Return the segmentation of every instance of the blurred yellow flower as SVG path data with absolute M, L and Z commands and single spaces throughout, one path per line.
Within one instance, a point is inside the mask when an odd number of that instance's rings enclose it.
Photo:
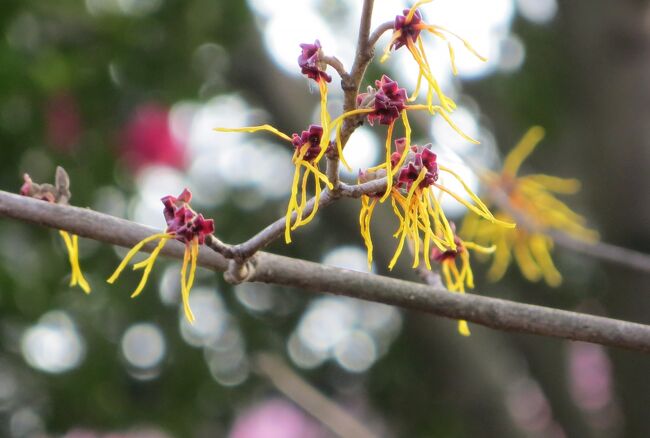
M 465 218 L 459 234 L 465 237 L 487 245 L 497 245 L 493 261 L 488 273 L 488 278 L 493 281 L 501 280 L 513 257 L 525 278 L 534 282 L 544 279 L 549 286 L 558 286 L 563 279 L 552 260 L 553 239 L 544 234 L 544 230 L 558 230 L 585 241 L 596 241 L 599 233 L 586 227 L 586 220 L 557 198 L 556 194 L 564 195 L 578 193 L 581 184 L 575 179 L 566 179 L 543 174 L 535 174 L 524 176 L 517 175 L 522 163 L 533 151 L 544 136 L 544 129 L 535 125 L 529 130 L 515 147 L 507 156 L 500 174 L 487 171 L 485 177 L 490 186 L 507 194 L 510 205 L 513 210 L 522 214 L 533 227 L 529 229 L 522 227 L 513 230 L 496 227 L 491 223 L 469 215 Z M 512 215 L 500 209 L 496 214 L 497 219 L 508 221 L 512 220 Z

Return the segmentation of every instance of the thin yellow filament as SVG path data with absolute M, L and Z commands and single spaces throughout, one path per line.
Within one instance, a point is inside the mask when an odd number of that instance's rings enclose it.
M 303 173 L 301 187 L 300 185 L 301 190 L 300 197 L 300 204 L 298 204 L 296 208 L 297 216 L 296 220 L 295 220 L 291 229 L 292 231 L 296 229 L 299 225 L 302 218 L 302 216 L 307 200 L 307 185 L 309 174 L 310 173 L 307 168 Z
M 409 105 L 405 108 L 410 111 L 417 110 L 425 110 L 431 112 L 432 114 L 437 113 L 441 115 L 453 130 L 457 132 L 462 138 L 474 144 L 480 144 L 479 141 L 474 139 L 462 131 L 455 123 L 446 112 L 445 109 L 440 106 L 434 105 L 436 106 L 417 104 L 413 105 Z
M 311 212 L 308 217 L 299 222 L 295 222 L 299 225 L 294 225 L 294 227 L 298 226 L 302 226 L 307 224 L 312 221 L 318 211 L 321 192 L 321 188 L 319 180 L 315 177 L 314 185 L 315 189 L 314 200 L 314 205 Z
M 532 175 L 528 175 L 519 179 L 518 183 L 522 185 L 533 184 L 539 189 L 545 189 L 552 192 L 562 194 L 575 194 L 580 190 L 581 184 L 579 180 L 572 178 L 563 178 L 542 174 L 534 174 Z
M 392 36 L 389 42 L 386 46 L 380 59 L 380 63 L 384 63 L 389 57 L 391 52 L 392 47 L 396 40 L 400 38 L 402 35 L 402 31 L 400 30 L 396 30 L 398 31 L 394 31 Z
M 416 40 L 423 59 L 426 65 L 430 67 L 427 57 L 422 38 L 421 37 Z M 432 106 L 433 100 L 434 88 L 429 84 L 427 92 L 426 101 L 428 106 Z M 456 109 L 456 103 L 448 96 L 444 95 L 444 100 L 449 108 Z M 429 74 L 433 77 L 432 73 Z
M 428 205 L 426 201 L 427 196 L 425 195 L 421 196 L 418 203 L 418 207 L 419 217 L 422 219 L 425 230 L 425 235 L 423 243 L 423 250 L 425 265 L 428 270 L 432 269 L 430 261 L 430 243 L 433 237 L 433 233 L 428 212 Z M 414 268 L 417 267 L 414 260 Z M 419 241 L 419 237 L 415 240 Z
M 71 268 L 71 279 L 69 285 L 72 287 L 77 285 L 87 294 L 91 292 L 90 286 L 84 277 L 79 264 L 78 255 L 79 254 L 78 247 L 78 236 L 74 235 L 70 236 L 66 231 L 60 230 L 59 233 L 63 239 L 67 249 L 69 261 Z
M 488 208 L 456 172 L 444 166 L 439 166 L 439 169 L 450 174 L 461 184 L 465 191 L 475 203 L 482 214 L 479 214 L 492 222 L 508 228 L 515 228 L 516 224 L 511 222 L 507 222 L 499 220 L 492 214 Z M 459 200 L 460 198 L 456 196 L 448 190 L 444 191 L 450 194 L 457 200 L 467 206 L 467 204 Z
M 198 239 L 194 238 L 186 247 L 186 251 L 185 251 L 183 268 L 181 273 L 182 279 L 182 296 L 184 312 L 187 320 L 191 323 L 195 322 L 195 317 L 191 309 L 189 302 L 189 295 L 194 282 L 199 250 Z M 187 269 L 187 262 L 184 260 L 189 252 L 189 260 L 190 268 L 187 280 L 185 280 L 185 272 Z
M 410 23 L 411 19 L 412 20 L 415 13 L 419 7 L 425 4 L 430 3 L 434 0 L 421 0 L 417 2 L 410 8 L 410 9 L 405 19 L 405 23 Z
M 444 212 L 440 205 L 438 200 L 429 189 L 429 198 L 431 209 L 430 213 L 434 217 L 439 218 L 442 228 L 443 234 L 445 238 L 446 244 L 450 249 L 455 251 L 457 247 L 455 243 L 454 233 Z
M 152 251 L 150 255 L 145 261 L 138 263 L 133 266 L 133 269 L 136 270 L 144 268 L 144 270 L 140 281 L 137 287 L 131 295 L 131 298 L 135 298 L 141 293 L 145 286 L 147 281 L 156 259 L 160 252 L 163 248 L 167 241 L 171 236 L 167 235 L 167 237 L 161 238 L 156 248 Z
M 391 171 L 391 177 L 393 177 L 399 172 L 403 165 L 410 151 L 411 145 L 411 135 L 412 131 L 409 122 L 407 112 L 403 110 L 402 115 L 402 120 L 404 125 L 405 131 L 405 146 L 403 151 L 398 162 L 395 166 Z M 390 155 L 387 162 L 387 166 L 390 165 Z
M 455 61 L 455 55 L 454 50 L 452 45 L 449 41 L 448 43 L 448 47 L 451 65 L 452 67 L 452 71 L 454 75 L 458 75 L 458 70 Z
M 441 37 L 446 40 L 440 32 L 445 32 L 451 35 L 462 42 L 465 48 L 470 52 L 477 58 L 483 62 L 487 62 L 487 58 L 479 54 L 471 45 L 468 41 L 460 36 L 456 33 L 442 26 L 436 25 L 428 25 L 423 28 L 435 35 Z
M 403 249 L 406 238 L 408 234 L 413 235 L 413 215 L 417 216 L 417 210 L 412 213 L 412 208 L 413 197 L 417 190 L 420 184 L 424 179 L 428 169 L 423 168 L 417 178 L 412 184 L 405 201 L 404 221 L 402 223 L 400 227 L 400 240 L 397 248 L 388 266 L 388 270 L 392 270 Z M 412 236 L 415 245 L 415 240 L 419 238 L 417 231 L 417 218 L 415 221 L 415 236 Z M 418 196 L 421 196 L 421 191 L 419 191 Z
M 318 83 L 320 93 L 321 115 L 321 123 L 323 130 L 323 136 L 321 139 L 321 143 L 324 137 L 329 141 L 329 125 L 330 119 L 329 114 L 327 108 L 327 84 L 325 80 L 321 79 L 317 81 Z
M 511 261 L 512 240 L 506 237 L 502 231 L 496 242 L 496 247 L 497 247 L 492 264 L 488 270 L 487 277 L 489 281 L 495 282 L 503 278 Z
M 312 164 L 306 161 L 302 161 L 302 165 L 304 165 L 307 169 L 311 171 L 315 178 L 316 178 L 322 181 L 327 185 L 329 189 L 333 189 L 333 185 L 328 179 L 326 175 L 324 174 L 316 167 Z
M 394 121 L 388 127 L 387 131 L 385 147 L 385 157 L 386 169 L 388 169 L 386 181 L 387 181 L 385 194 L 381 197 L 380 202 L 384 202 L 390 195 L 393 184 L 393 174 L 391 170 L 390 164 L 390 160 L 392 152 L 392 136 L 394 128 Z
M 437 248 L 441 251 L 445 251 L 448 249 L 456 250 L 456 245 L 453 236 L 453 232 L 444 213 L 440 207 L 438 202 L 429 191 L 429 193 L 425 194 L 425 201 L 428 213 L 429 213 L 430 217 L 434 219 L 434 233 L 430 236 Z M 438 234 L 442 235 L 444 238 L 438 237 Z
M 503 167 L 503 173 L 513 177 L 515 176 L 524 160 L 530 155 L 541 140 L 543 139 L 545 132 L 543 128 L 539 126 L 532 126 L 525 134 L 519 142 L 507 156 L 506 156 Z
M 421 71 L 419 71 L 417 80 L 415 88 L 411 95 L 407 100 L 407 102 L 412 102 L 416 101 L 418 97 L 420 92 L 423 75 Z
M 513 251 L 514 257 L 521 271 L 525 278 L 532 282 L 536 282 L 540 280 L 542 273 L 540 268 L 531 255 L 530 250 L 524 239 L 518 239 L 513 246 Z
M 126 255 L 118 267 L 115 271 L 107 281 L 109 284 L 113 284 L 117 279 L 128 263 L 140 250 L 144 245 L 152 241 L 160 239 L 168 239 L 173 237 L 173 235 L 168 233 L 157 233 L 146 238 L 142 240 L 133 247 Z
M 267 131 L 272 133 L 287 141 L 291 142 L 292 138 L 278 130 L 272 126 L 267 124 L 256 126 L 251 127 L 231 128 L 215 128 L 212 130 L 219 132 L 241 132 L 254 133 L 260 131 Z
M 530 236 L 529 244 L 531 253 L 540 268 L 545 281 L 549 286 L 556 287 L 560 285 L 562 281 L 562 276 L 555 266 L 550 255 L 550 250 L 552 247 L 552 240 L 546 236 L 539 234 L 534 234 Z
M 194 320 L 194 316 L 191 310 L 189 303 L 189 291 L 187 281 L 187 268 L 191 258 L 191 249 L 189 245 L 187 245 L 184 254 L 183 262 L 181 270 L 181 293 L 184 311 L 186 317 L 191 324 Z
M 467 249 L 471 249 L 474 251 L 484 254 L 491 254 L 495 252 L 497 248 L 497 245 L 492 245 L 488 247 L 487 246 L 483 246 L 473 242 L 464 242 L 463 244 Z
M 367 257 L 368 269 L 370 270 L 372 266 L 373 256 L 373 246 L 370 229 L 370 225 L 372 216 L 377 200 L 376 198 L 372 198 L 368 196 L 362 196 L 361 201 L 361 208 L 359 216 L 359 220 L 360 232 L 364 240 L 367 251 Z
M 410 38 L 407 42 L 407 47 L 409 51 L 418 65 L 422 74 L 428 82 L 430 87 L 434 89 L 440 100 L 440 102 L 444 109 L 448 111 L 453 111 L 455 108 L 455 103 L 443 93 L 442 89 L 433 75 L 427 61 L 423 57 L 423 56 L 414 43 Z M 430 106 L 431 102 L 428 96 L 427 102 Z
M 356 115 L 372 113 L 376 110 L 373 108 L 360 108 L 358 109 L 352 110 L 344 113 L 339 116 L 331 122 L 330 127 L 332 128 L 340 123 L 342 123 L 345 119 Z
M 287 244 L 291 243 L 291 235 L 290 237 L 292 216 L 295 211 L 296 215 L 296 222 L 300 221 L 301 217 L 301 211 L 297 202 L 298 190 L 303 159 L 309 148 L 307 144 L 306 146 L 294 153 L 293 161 L 295 166 L 294 176 L 292 184 L 290 197 L 285 216 L 285 241 Z
M 343 148 L 342 144 L 341 135 L 342 124 L 345 119 L 352 116 L 363 114 L 368 114 L 376 111 L 372 108 L 366 108 L 364 109 L 357 109 L 346 112 L 341 115 L 332 121 L 329 125 L 330 129 L 335 129 L 336 134 L 335 136 L 338 154 L 341 161 L 350 172 L 352 169 L 345 159 L 343 153 Z M 322 148 L 320 156 L 325 152 L 327 145 L 321 141 L 321 148 Z

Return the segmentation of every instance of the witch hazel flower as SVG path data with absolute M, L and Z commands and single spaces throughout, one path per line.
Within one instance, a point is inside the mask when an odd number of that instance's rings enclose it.
M 455 223 L 450 222 L 451 229 L 454 234 L 454 249 L 450 248 L 443 250 L 437 247 L 432 248 L 428 255 L 432 261 L 438 263 L 446 286 L 449 291 L 462 294 L 466 293 L 466 288 L 474 289 L 474 278 L 471 266 L 469 250 L 484 254 L 489 254 L 494 252 L 497 247 L 493 245 L 489 247 L 479 245 L 475 243 L 462 240 L 456 233 Z M 470 331 L 466 320 L 458 320 L 458 330 L 461 335 L 466 336 L 470 336 Z
M 391 164 L 392 144 L 392 138 L 397 120 L 401 119 L 404 128 L 406 144 L 409 148 L 411 136 L 411 129 L 407 112 L 412 111 L 427 111 L 434 115 L 439 114 L 462 138 L 477 145 L 478 141 L 465 134 L 453 121 L 442 107 L 437 105 L 408 104 L 409 99 L 405 89 L 399 87 L 398 83 L 385 74 L 380 79 L 375 81 L 375 88 L 369 86 L 366 93 L 360 93 L 357 97 L 357 109 L 345 113 L 335 119 L 331 124 L 332 131 L 336 130 L 336 144 L 341 161 L 347 168 L 351 170 L 343 155 L 341 136 L 341 129 L 343 120 L 352 116 L 365 115 L 369 123 L 374 126 L 375 122 L 388 127 L 385 144 L 385 162 L 376 168 L 384 168 L 389 176 L 387 180 L 388 184 L 385 196 L 381 198 L 382 202 L 386 200 L 390 193 L 394 177 L 401 167 L 404 157 L 396 163 Z
M 406 47 L 419 67 L 419 73 L 416 88 L 411 99 L 415 100 L 419 92 L 423 78 L 428 82 L 427 104 L 432 105 L 434 92 L 438 97 L 441 106 L 447 111 L 453 111 L 456 107 L 455 102 L 443 92 L 433 74 L 427 58 L 422 39 L 421 32 L 426 31 L 447 42 L 453 74 L 457 74 L 454 48 L 448 37 L 452 37 L 462 42 L 465 48 L 482 61 L 487 61 L 467 41 L 455 33 L 439 25 L 432 25 L 424 22 L 419 7 L 434 0 L 422 0 L 417 2 L 409 9 L 404 9 L 403 14 L 395 17 L 392 38 L 387 46 L 381 59 L 382 64 L 388 59 L 391 51 Z
M 323 190 L 322 183 L 332 190 L 332 185 L 325 174 L 319 170 L 318 164 L 327 150 L 325 132 L 324 128 L 319 125 L 310 125 L 307 130 L 303 131 L 299 134 L 295 133 L 290 136 L 269 125 L 238 128 L 216 128 L 215 131 L 222 132 L 247 132 L 268 131 L 291 143 L 294 148 L 292 159 L 295 168 L 290 197 L 285 214 L 285 243 L 291 243 L 291 232 L 301 226 L 308 224 L 315 216 L 318 210 L 319 200 Z M 315 201 L 311 212 L 305 217 L 305 210 L 307 206 L 307 186 L 311 175 L 312 179 Z
M 325 81 L 326 82 L 331 82 L 331 76 L 326 73 L 325 70 L 327 66 L 322 60 L 322 48 L 318 39 L 312 44 L 305 43 L 301 44 L 300 43 L 301 53 L 298 58 L 298 63 L 302 73 L 310 79 L 312 79 L 317 82 Z
M 374 110 L 367 115 L 368 121 L 372 127 L 376 121 L 383 125 L 390 125 L 396 121 L 401 115 L 403 110 L 406 108 L 407 94 L 405 89 L 399 87 L 398 83 L 386 75 L 383 75 L 380 80 L 375 81 L 376 90 L 370 87 L 367 93 L 362 93 L 357 96 L 357 107 L 372 107 Z
M 568 234 L 577 239 L 589 242 L 598 241 L 598 233 L 586 226 L 586 219 L 574 211 L 556 196 L 574 194 L 580 190 L 580 182 L 575 179 L 558 177 L 544 174 L 518 175 L 519 169 L 527 157 L 532 153 L 544 136 L 544 128 L 533 125 L 506 157 L 500 173 L 485 171 L 485 178 L 488 184 L 496 189 L 506 193 L 511 206 L 526 217 L 539 231 L 522 228 L 507 230 L 496 227 L 475 217 L 466 217 L 461 228 L 462 233 L 482 243 L 497 245 L 492 264 L 488 271 L 488 279 L 496 281 L 502 278 L 513 259 L 526 279 L 535 282 L 543 279 L 550 286 L 555 287 L 561 284 L 562 276 L 554 264 L 551 254 L 554 244 L 554 240 L 543 232 L 547 230 L 557 230 Z M 512 220 L 512 215 L 506 211 L 500 210 L 496 213 L 499 218 L 507 221 Z
M 456 172 L 438 163 L 436 154 L 431 151 L 431 144 L 423 146 L 410 145 L 407 138 L 401 138 L 395 141 L 396 150 L 390 157 L 391 166 L 399 166 L 397 180 L 393 186 L 384 193 L 371 194 L 362 196 L 362 206 L 359 219 L 361 233 L 367 248 L 369 266 L 372 261 L 372 241 L 370 229 L 372 214 L 377 203 L 386 197 L 390 197 L 393 211 L 399 222 L 399 227 L 394 236 L 398 241 L 398 246 L 387 268 L 393 269 L 408 239 L 412 244 L 414 249 L 413 269 L 420 265 L 420 248 L 426 254 L 430 253 L 432 245 L 442 252 L 457 249 L 454 230 L 441 207 L 439 196 L 446 193 L 475 214 L 502 227 L 513 228 L 514 224 L 497 219 L 480 199 L 469 187 Z M 440 173 L 448 174 L 460 183 L 471 202 L 467 200 L 444 185 L 439 181 Z M 386 172 L 380 165 L 361 174 L 360 181 L 367 180 L 367 174 L 379 177 Z M 431 269 L 430 258 L 425 257 L 426 268 Z
M 319 164 L 329 146 L 331 120 L 327 108 L 327 82 L 331 81 L 331 77 L 325 73 L 326 64 L 322 60 L 322 51 L 320 43 L 317 39 L 314 44 L 301 44 L 301 53 L 297 60 L 303 74 L 317 82 L 321 96 L 321 125 L 313 124 L 299 134 L 295 132 L 290 136 L 267 124 L 257 126 L 236 128 L 214 128 L 218 132 L 243 132 L 254 133 L 260 131 L 270 132 L 293 145 L 294 151 L 292 159 L 295 168 L 290 197 L 285 216 L 285 243 L 291 243 L 291 231 L 310 222 L 315 216 L 318 210 L 320 196 L 323 190 L 322 184 L 326 185 L 329 189 L 333 189 L 333 185 L 319 168 Z M 307 207 L 307 186 L 311 176 L 313 180 L 313 189 L 315 200 L 312 211 L 305 217 L 305 211 Z
M 214 221 L 210 219 L 205 219 L 203 215 L 194 211 L 189 205 L 192 195 L 188 189 L 184 189 L 182 193 L 177 197 L 169 195 L 162 198 L 163 212 L 167 225 L 166 232 L 152 235 L 140 241 L 129 251 L 115 271 L 107 281 L 110 285 L 114 283 L 132 258 L 148 243 L 158 240 L 158 244 L 146 259 L 133 265 L 133 270 L 144 270 L 141 279 L 131 297 L 134 298 L 140 294 L 145 286 L 155 261 L 169 239 L 176 239 L 186 245 L 181 272 L 181 294 L 185 315 L 189 322 L 194 322 L 195 318 L 189 305 L 189 297 L 194 281 L 199 251 L 199 246 L 205 243 L 205 238 L 214 232 Z
M 63 167 L 57 167 L 55 181 L 55 185 L 34 183 L 26 172 L 23 176 L 24 182 L 20 189 L 21 195 L 52 203 L 66 204 L 71 196 L 69 189 L 69 178 Z M 63 230 L 58 231 L 65 244 L 71 269 L 70 287 L 78 286 L 87 294 L 91 292 L 91 287 L 84 277 L 79 264 L 79 253 L 78 236 L 67 232 Z
M 327 65 L 323 60 L 323 51 L 319 40 L 315 40 L 313 44 L 300 43 L 301 53 L 298 58 L 298 63 L 302 73 L 310 79 L 315 81 L 319 87 L 321 111 L 321 126 L 325 131 L 329 133 L 329 126 L 330 121 L 327 109 L 327 83 L 331 82 L 331 76 L 325 72 Z

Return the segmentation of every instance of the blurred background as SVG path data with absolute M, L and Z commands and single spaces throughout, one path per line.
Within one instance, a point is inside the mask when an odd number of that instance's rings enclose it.
M 125 251 L 87 240 L 80 241 L 81 266 L 93 289 L 90 295 L 68 287 L 69 267 L 64 246 L 57 232 L 2 219 L 0 223 L 0 437 L 330 437 L 332 432 L 280 389 L 272 373 L 279 371 L 303 378 L 378 436 L 397 437 L 635 437 L 650 436 L 650 357 L 593 345 L 498 332 L 473 325 L 471 338 L 458 336 L 455 322 L 361 301 L 258 284 L 227 285 L 219 275 L 201 269 L 190 300 L 198 321 L 190 327 L 179 306 L 179 262 L 160 259 L 143 294 L 134 301 L 128 297 L 140 277 L 126 273 L 114 287 L 104 283 Z M 17 193 L 25 171 L 37 182 L 52 182 L 56 165 L 65 166 L 72 180 L 72 203 L 162 228 L 160 196 L 191 188 L 194 208 L 215 219 L 218 236 L 229 243 L 242 241 L 284 213 L 292 175 L 291 150 L 270 135 L 217 134 L 211 128 L 269 123 L 290 134 L 318 120 L 318 90 L 298 73 L 298 44 L 319 38 L 325 50 L 351 67 L 362 0 L 187 0 L 59 0 L 4 0 L 0 15 L 0 189 Z M 470 146 L 438 119 L 415 118 L 414 139 L 420 143 L 433 142 L 437 152 L 480 191 L 464 157 L 494 168 L 530 125 L 541 124 L 548 136 L 526 164 L 526 170 L 580 178 L 584 190 L 567 201 L 607 242 L 650 252 L 650 129 L 650 7 L 645 2 L 592 0 L 438 0 L 422 9 L 426 19 L 465 36 L 489 61 L 482 64 L 457 46 L 459 76 L 452 77 L 445 44 L 425 36 L 430 58 L 444 90 L 460 104 L 453 119 L 482 145 Z M 565 282 L 558 288 L 526 282 L 512 266 L 505 279 L 494 285 L 484 280 L 485 264 L 474 262 L 478 294 L 650 323 L 649 276 L 556 247 L 554 258 Z M 344 200 L 295 233 L 294 244 L 274 243 L 271 251 L 365 272 L 365 250 L 357 229 L 358 202 Z M 355 171 L 343 177 L 352 182 L 358 169 L 381 161 L 384 131 L 363 126 L 353 137 L 345 154 Z M 384 64 L 373 63 L 363 87 L 386 72 L 411 91 L 418 73 L 412 59 L 400 50 Z M 376 272 L 383 274 L 395 246 L 389 212 L 378 211 L 374 220 Z M 373 26 L 393 18 L 408 4 L 397 0 L 376 1 Z M 342 98 L 334 72 L 329 107 L 332 114 L 340 113 Z M 259 366 L 260 352 L 286 363 L 275 370 Z M 417 280 L 404 260 L 390 275 Z M 458 221 L 463 211 L 449 204 L 448 213 Z

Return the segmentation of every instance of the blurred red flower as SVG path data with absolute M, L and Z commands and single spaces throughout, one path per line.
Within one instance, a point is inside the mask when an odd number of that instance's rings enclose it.
M 48 99 L 45 105 L 44 114 L 46 129 L 46 140 L 49 145 L 60 152 L 71 152 L 78 143 L 81 133 L 81 120 L 76 99 L 72 95 L 65 91 L 61 91 Z
M 161 105 L 150 103 L 139 105 L 122 131 L 120 153 L 127 166 L 136 172 L 142 168 L 151 165 L 163 165 L 180 169 L 184 168 L 186 164 L 186 149 L 185 144 L 173 135 L 169 120 L 169 110 Z

